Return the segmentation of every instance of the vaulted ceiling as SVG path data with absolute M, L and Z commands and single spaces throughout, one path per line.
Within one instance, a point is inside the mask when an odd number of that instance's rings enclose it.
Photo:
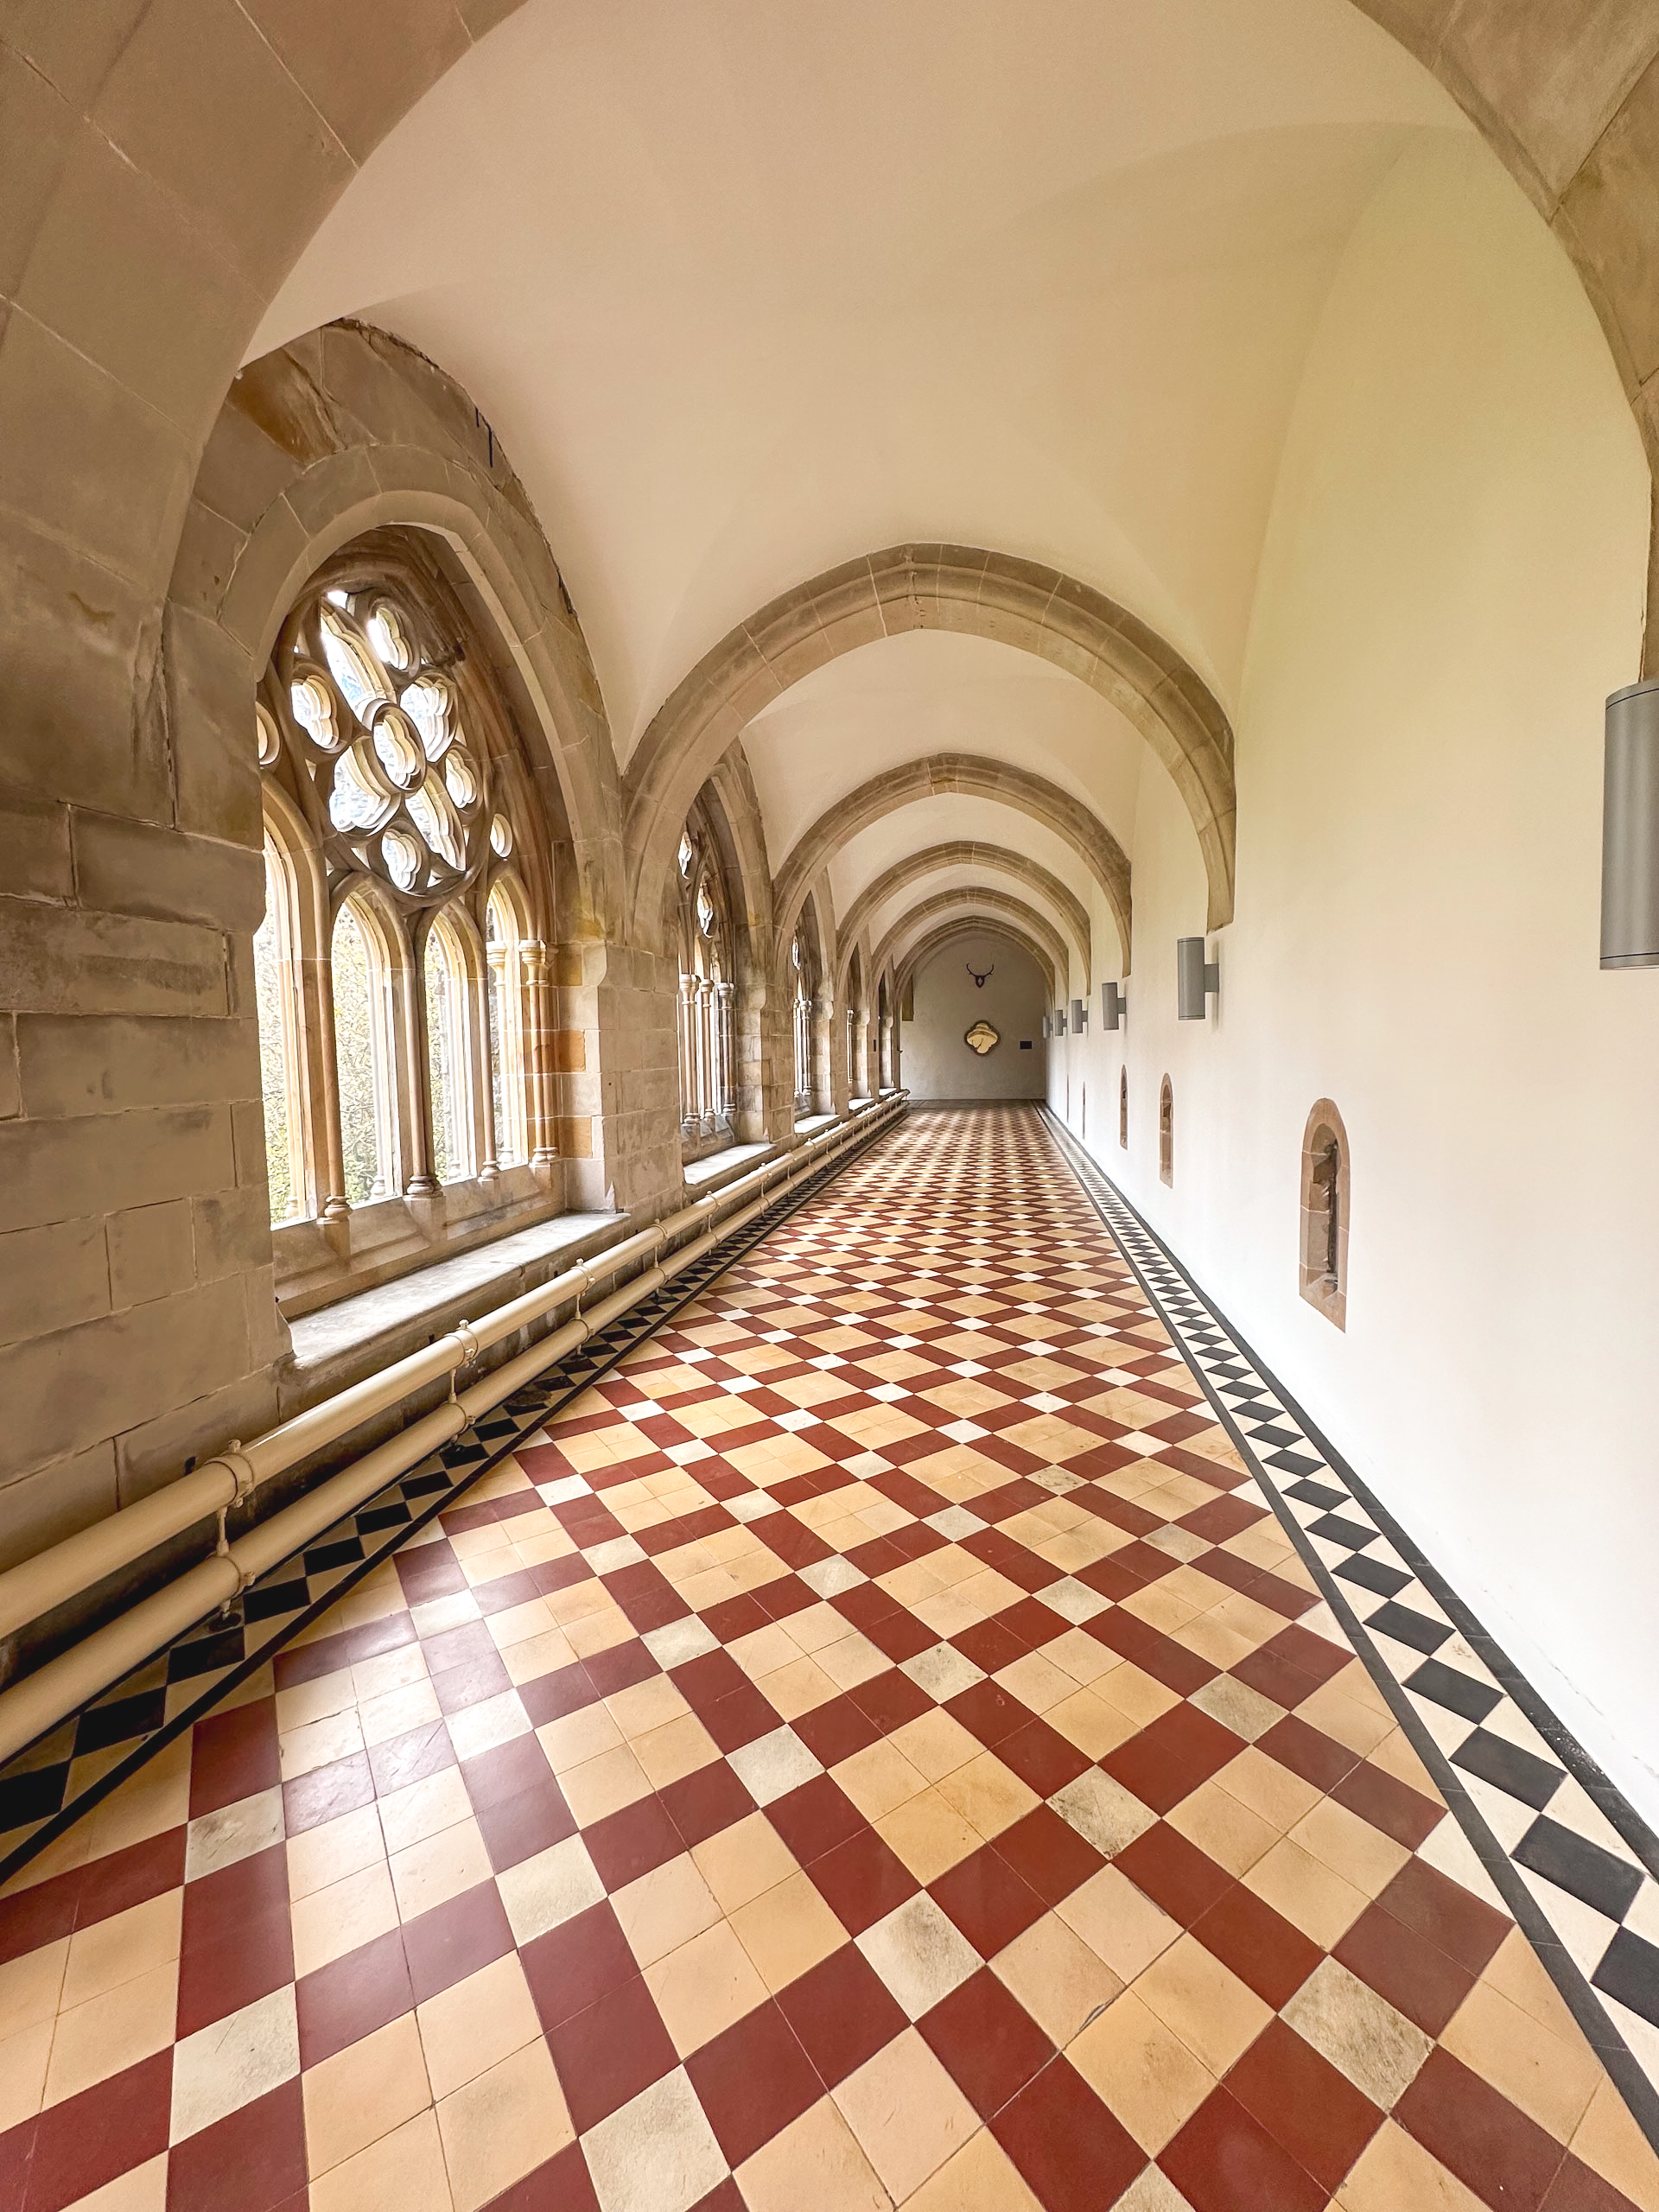
M 430 353 L 469 388 L 511 454 L 556 550 L 593 652 L 620 764 L 699 658 L 770 600 L 836 564 L 906 540 L 966 543 L 1046 564 L 1116 601 L 1185 660 L 1225 715 L 1236 704 L 1262 535 L 1303 361 L 1336 262 L 1364 206 L 1414 132 L 1469 129 L 1435 81 L 1344 0 L 848 0 L 816 10 L 739 0 L 532 0 L 443 76 L 364 164 L 275 299 L 251 354 L 340 315 L 378 322 Z M 1069 795 L 1130 850 L 1142 777 L 1165 773 L 1127 715 L 1072 674 L 982 636 L 884 637 L 794 682 L 742 730 L 774 874 L 813 823 L 875 774 L 944 753 L 1014 762 Z M 1027 854 L 1089 914 L 1102 974 L 1118 956 L 1108 902 L 1066 838 L 995 796 L 910 794 L 832 853 L 829 877 L 840 915 L 907 854 L 972 842 Z M 894 893 L 870 918 L 872 943 L 924 899 L 976 882 L 1026 898 L 1089 965 L 1055 899 L 960 859 Z

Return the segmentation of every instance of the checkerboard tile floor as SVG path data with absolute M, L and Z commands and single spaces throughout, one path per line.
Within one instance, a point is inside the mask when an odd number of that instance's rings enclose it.
M 901 1127 L 12 1878 L 0 1900 L 0 2203 L 22 2212 L 671 2212 L 859 2208 L 1405 2212 L 1415 2208 L 1659 2209 L 1659 2162 L 1130 1269 L 1033 1109 L 912 1115 Z

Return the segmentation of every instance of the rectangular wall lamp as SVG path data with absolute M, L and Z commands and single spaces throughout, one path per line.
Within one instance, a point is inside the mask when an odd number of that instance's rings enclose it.
M 1065 1008 L 1063 1006 L 1054 1008 L 1054 1033 L 1058 1036 L 1065 1036 L 1067 1033 L 1067 1020 Z
M 1042 1034 L 1046 1039 L 1050 1038 L 1052 1033 L 1052 1024 L 1051 1015 L 1046 1013 L 1042 1019 Z
M 1617 692 L 1606 702 L 1600 965 L 1604 969 L 1659 966 L 1659 679 L 1651 679 Z
M 1079 997 L 1075 997 L 1071 1000 L 1071 1027 L 1073 1033 L 1083 1034 L 1086 1027 L 1087 1012 L 1084 1001 Z
M 1102 983 L 1102 1013 L 1103 1028 L 1109 1030 L 1117 1030 L 1127 1025 L 1127 997 L 1117 982 L 1112 981 Z
M 1204 1020 L 1206 1017 L 1206 994 L 1219 992 L 1219 963 L 1205 960 L 1205 938 L 1195 935 L 1177 940 L 1178 997 L 1178 1018 L 1182 1020 Z

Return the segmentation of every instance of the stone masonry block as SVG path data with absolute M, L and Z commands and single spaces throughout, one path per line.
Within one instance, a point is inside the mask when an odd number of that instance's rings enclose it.
M 258 851 L 263 845 L 263 825 L 253 730 L 253 668 L 248 652 L 229 632 L 201 615 L 175 607 L 168 611 L 164 630 L 168 713 L 179 827 Z
M 195 1281 L 191 1201 L 181 1198 L 114 1213 L 107 1223 L 111 1300 L 117 1309 L 143 1304 L 189 1289 Z
M 0 1486 L 0 1572 L 106 1518 L 118 1505 L 114 1442 L 106 1439 L 80 1452 L 68 1456 Z
M 226 1103 L 258 1096 L 260 1086 L 257 1023 L 251 1020 L 173 1020 L 116 1017 L 83 1018 L 24 1014 L 17 1019 L 16 1051 L 23 1107 L 34 1118 L 57 1119 L 139 1108 Z
M 244 1303 L 209 1286 L 141 1306 L 0 1351 L 0 1397 L 8 1413 L 0 1432 L 0 1476 L 18 1473 L 89 1447 L 239 1378 L 250 1368 Z
M 79 1324 L 107 1312 L 111 1305 L 110 1273 L 105 1249 L 105 1224 L 100 1218 L 84 1218 L 0 1235 L 0 1344 L 17 1341 Z
M 73 894 L 68 811 L 66 807 L 18 801 L 0 808 L 0 885 L 15 896 L 58 900 L 66 900 Z
M 114 1451 L 120 1505 L 126 1506 L 162 1487 L 183 1472 L 188 1460 L 205 1459 L 226 1447 L 233 1439 L 247 1441 L 275 1426 L 279 1414 L 275 1378 L 268 1370 L 257 1370 L 133 1427 L 115 1438 Z
M 263 918 L 265 895 L 263 854 L 240 845 L 83 811 L 75 817 L 73 842 L 79 898 L 85 906 L 165 919 L 191 921 L 251 933 Z
M 234 1180 L 230 1109 L 223 1106 L 197 1106 L 92 1116 L 45 1123 L 25 1119 L 0 1124 L 0 1230 L 89 1217 L 223 1187 Z
M 19 1012 L 211 1015 L 227 1011 L 225 944 L 219 931 L 199 925 L 172 923 L 0 897 L 0 999 Z
M 263 1177 L 258 1184 L 195 1197 L 193 1201 L 195 1274 L 204 1283 L 270 1264 L 271 1243 L 267 1192 Z

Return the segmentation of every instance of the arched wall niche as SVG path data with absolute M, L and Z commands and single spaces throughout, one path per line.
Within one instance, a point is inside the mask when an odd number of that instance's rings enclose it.
M 1304 1133 L 1300 1162 L 1299 1288 L 1301 1297 L 1338 1328 L 1345 1331 L 1351 1195 L 1351 1165 L 1349 1141 L 1342 1116 L 1332 1100 L 1322 1098 L 1311 1109 Z
M 1232 731 L 1220 704 L 1185 661 L 1136 618 L 1084 583 L 1020 558 L 968 547 L 895 546 L 827 572 L 772 601 L 714 647 L 671 695 L 642 737 L 628 771 L 628 863 L 634 909 L 650 906 L 649 886 L 686 798 L 755 714 L 814 668 L 883 637 L 925 626 L 962 630 L 1029 651 L 1071 673 L 1110 700 L 1147 739 L 1181 791 L 1205 859 L 1211 927 L 1232 918 L 1235 798 Z M 1099 824 L 1094 867 L 1117 919 L 1127 967 L 1129 938 L 1128 865 L 1109 834 Z M 802 880 L 810 877 L 808 832 L 777 880 L 778 926 L 787 931 Z M 985 788 L 975 783 L 933 788 Z

